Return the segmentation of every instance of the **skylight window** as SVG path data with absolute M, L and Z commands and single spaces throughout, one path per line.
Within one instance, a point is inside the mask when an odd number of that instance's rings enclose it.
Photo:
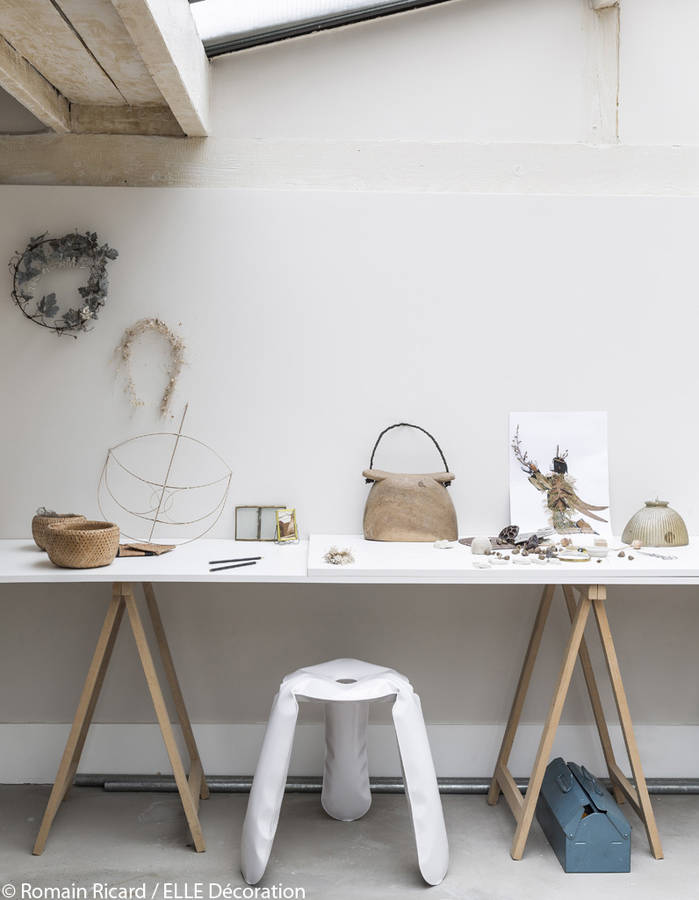
M 313 32 L 443 2 L 447 0 L 358 0 L 190 0 L 192 11 L 198 30 L 209 56 L 217 55 Z

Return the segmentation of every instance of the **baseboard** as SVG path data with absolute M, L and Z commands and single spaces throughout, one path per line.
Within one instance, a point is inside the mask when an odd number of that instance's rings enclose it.
M 80 772 L 120 774 L 170 773 L 170 767 L 157 724 L 94 724 L 90 730 L 80 767 Z M 0 724 L 0 783 L 47 783 L 53 781 L 70 726 L 62 724 Z M 502 724 L 435 724 L 427 726 L 438 776 L 442 777 L 479 778 L 492 772 L 504 728 Z M 695 778 L 699 776 L 699 725 L 640 725 L 635 729 L 646 776 L 650 778 Z M 265 724 L 201 724 L 193 726 L 206 772 L 210 774 L 250 774 L 254 771 Z M 604 774 L 604 763 L 594 725 L 574 724 L 559 727 L 552 754 L 582 762 L 593 771 Z M 318 776 L 322 773 L 323 757 L 322 724 L 301 724 L 297 729 L 290 773 L 301 776 Z M 390 725 L 371 724 L 369 738 L 371 774 L 378 777 L 395 777 L 401 775 L 394 732 Z M 538 744 L 542 724 L 525 724 L 520 728 L 511 759 L 511 769 L 516 778 L 528 776 Z M 620 727 L 612 725 L 609 730 L 621 767 L 629 772 Z

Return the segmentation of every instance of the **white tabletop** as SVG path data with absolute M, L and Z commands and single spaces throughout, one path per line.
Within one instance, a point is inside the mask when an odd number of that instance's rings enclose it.
M 129 557 L 117 558 L 108 566 L 89 569 L 65 569 L 54 566 L 44 552 L 39 550 L 32 540 L 0 540 L 0 583 L 165 582 L 301 582 L 307 579 L 307 542 L 277 546 L 272 542 L 239 542 L 223 539 L 203 539 L 179 546 L 171 552 L 151 557 Z M 253 566 L 209 573 L 209 561 L 256 556 L 264 557 Z
M 366 541 L 361 535 L 311 535 L 308 556 L 308 575 L 310 580 L 331 580 L 346 583 L 357 582 L 394 583 L 523 584 L 699 584 L 699 539 L 691 539 L 689 547 L 655 550 L 650 551 L 675 556 L 674 560 L 665 560 L 626 550 L 622 559 L 613 548 L 603 561 L 542 563 L 535 557 L 527 556 L 533 561 L 527 565 L 515 564 L 513 555 L 509 562 L 484 569 L 476 568 L 470 548 L 460 545 L 438 550 L 430 543 L 407 543 Z M 355 561 L 352 565 L 336 566 L 324 562 L 322 558 L 331 546 L 351 549 Z M 577 544 L 592 543 L 590 537 L 577 539 Z M 611 540 L 610 547 L 622 547 L 620 540 Z
M 239 542 L 223 539 L 205 539 L 179 546 L 172 552 L 156 557 L 119 557 L 109 566 L 91 569 L 64 569 L 56 567 L 31 540 L 0 540 L 0 583 L 187 582 L 210 583 L 356 583 L 495 584 L 637 584 L 656 585 L 699 584 L 699 539 L 692 539 L 689 547 L 658 551 L 672 554 L 677 559 L 663 560 L 631 552 L 635 559 L 619 558 L 614 550 L 601 562 L 514 565 L 512 560 L 507 564 L 485 569 L 476 568 L 470 549 L 461 545 L 447 550 L 438 550 L 429 543 L 391 543 L 366 541 L 359 535 L 312 535 L 310 540 L 281 546 L 270 542 Z M 208 561 L 253 556 L 263 556 L 256 565 L 210 573 Z M 356 562 L 348 566 L 333 566 L 323 561 L 324 554 L 332 545 L 352 550 Z

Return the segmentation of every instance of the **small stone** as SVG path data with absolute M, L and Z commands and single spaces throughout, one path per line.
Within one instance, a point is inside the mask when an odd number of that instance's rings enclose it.
M 566 537 L 562 538 L 560 543 L 562 547 L 566 547 L 570 546 L 572 542 L 570 538 Z
M 602 559 L 601 558 L 597 558 L 596 561 L 597 563 L 601 563 L 602 561 Z
M 518 555 L 521 552 L 519 548 L 515 547 L 512 551 L 513 556 L 514 555 Z
M 636 540 L 633 540 L 631 545 L 633 549 L 637 549 L 635 550 L 641 549 L 642 545 L 642 542 L 638 539 L 634 539 Z
M 478 536 L 473 538 L 471 545 L 471 550 L 474 555 L 483 555 L 492 552 L 492 545 L 490 539 L 485 536 Z
M 507 555 L 503 558 L 508 561 L 509 561 L 511 557 L 509 556 L 511 555 Z
M 626 556 L 625 552 L 622 550 L 618 553 L 618 557 L 622 558 Z
M 634 556 L 630 554 L 628 556 L 628 560 L 630 560 L 630 561 L 634 559 Z
M 529 555 L 529 554 L 528 550 L 524 549 L 521 552 L 521 556 L 525 557 Z

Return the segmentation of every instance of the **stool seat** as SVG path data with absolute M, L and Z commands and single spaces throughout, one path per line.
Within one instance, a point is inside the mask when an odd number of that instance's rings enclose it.
M 354 659 L 337 659 L 297 670 L 284 678 L 273 703 L 251 790 L 242 834 L 241 869 L 247 884 L 257 884 L 265 872 L 275 836 L 291 755 L 299 702 L 322 702 L 325 706 L 325 739 L 326 747 L 321 804 L 329 816 L 342 821 L 352 821 L 364 815 L 371 806 L 367 744 L 368 709 L 371 702 L 392 700 L 392 714 L 415 837 L 419 868 L 426 882 L 434 886 L 442 881 L 448 868 L 449 850 L 439 791 L 419 698 L 407 678 L 394 670 Z

